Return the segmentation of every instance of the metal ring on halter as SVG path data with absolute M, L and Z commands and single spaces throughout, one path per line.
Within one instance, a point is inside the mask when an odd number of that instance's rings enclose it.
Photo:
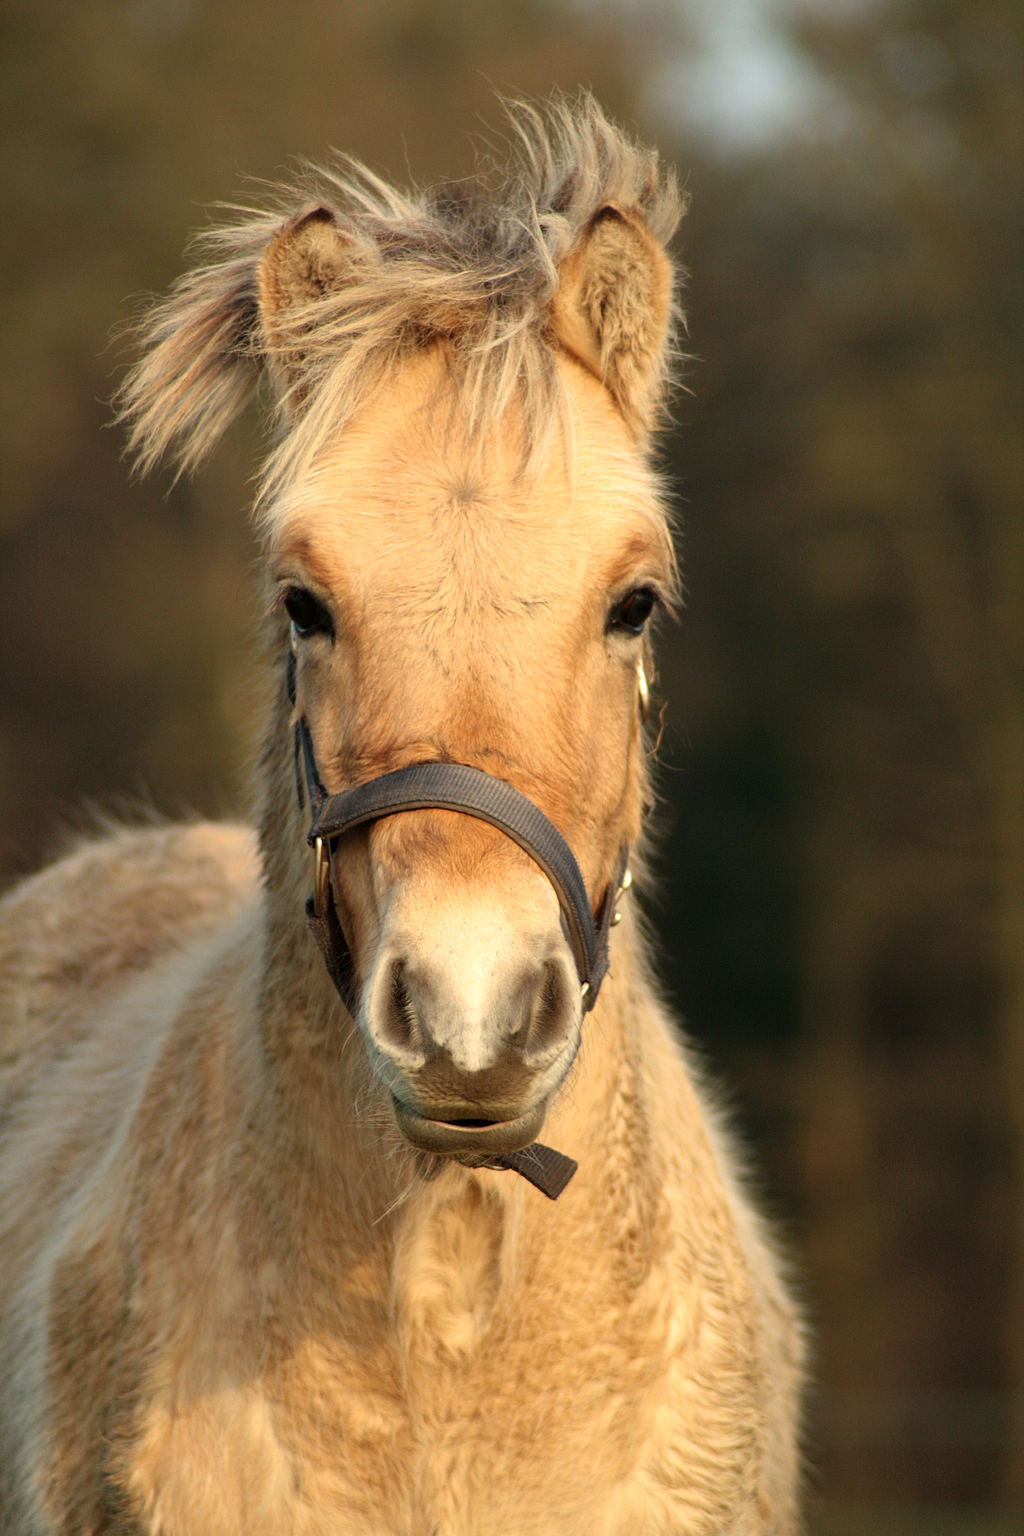
M 650 692 L 642 657 L 638 663 L 637 673 L 639 700 L 639 709 L 641 722 L 646 722 L 650 708 Z
M 330 846 L 328 840 L 319 836 L 315 838 L 313 853 L 313 892 L 314 912 L 317 917 L 323 917 L 326 911 L 329 897 L 330 875 Z
M 616 910 L 614 910 L 610 920 L 609 927 L 616 927 L 622 920 L 622 912 L 617 909 L 617 903 L 633 884 L 633 876 L 628 866 L 624 871 L 615 896 Z

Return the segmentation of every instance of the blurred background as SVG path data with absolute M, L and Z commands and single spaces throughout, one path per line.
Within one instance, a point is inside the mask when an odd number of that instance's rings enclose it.
M 257 619 L 248 508 L 258 425 L 247 417 L 195 483 L 130 483 L 109 402 L 125 361 L 115 330 L 182 270 L 186 240 L 218 202 L 255 195 L 246 178 L 286 175 L 294 159 L 341 147 L 400 181 L 470 173 L 481 134 L 501 137 L 494 89 L 539 96 L 588 84 L 611 113 L 662 148 L 693 195 L 677 248 L 688 271 L 689 367 L 664 455 L 680 520 L 687 610 L 661 637 L 663 848 L 653 914 L 662 937 L 662 972 L 690 1033 L 728 1093 L 765 1197 L 795 1257 L 817 1343 L 808 1422 L 810 1528 L 818 1536 L 1024 1531 L 1024 546 L 1021 385 L 1022 26 L 1017 0 L 239 0 L 4 0 L 0 13 L 2 243 L 0 417 L 0 877 L 31 870 L 96 813 L 244 811 L 257 734 L 250 640 Z

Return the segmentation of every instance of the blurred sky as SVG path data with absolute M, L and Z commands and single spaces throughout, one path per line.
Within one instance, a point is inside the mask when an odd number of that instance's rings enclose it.
M 825 137 L 851 130 L 859 117 L 851 101 L 828 79 L 796 40 L 793 25 L 815 10 L 852 15 L 867 10 L 873 0 L 745 0 L 561 0 L 567 7 L 580 13 L 615 13 L 635 29 L 638 44 L 649 53 L 640 107 L 646 117 L 681 137 L 698 140 L 705 151 L 728 157 L 774 149 L 791 136 Z

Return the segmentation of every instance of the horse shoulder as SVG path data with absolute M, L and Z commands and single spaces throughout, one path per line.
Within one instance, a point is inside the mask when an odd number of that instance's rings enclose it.
M 197 825 L 121 832 L 83 847 L 13 890 L 0 906 L 0 1023 L 4 1069 L 0 1107 L 0 1248 L 4 1254 L 0 1343 L 0 1377 L 5 1381 L 0 1428 L 9 1481 L 0 1491 L 0 1529 L 51 1529 L 45 1510 L 63 1510 L 68 1530 L 129 1530 L 106 1466 L 138 1363 L 132 1308 L 136 1238 L 134 1224 L 146 1102 L 168 1054 L 173 1055 L 178 1022 L 188 998 L 225 964 L 220 954 L 260 876 L 252 836 L 244 828 Z
M 136 974 L 200 934 L 229 921 L 259 883 L 260 872 L 254 834 L 243 825 L 203 823 L 126 829 L 90 842 L 13 888 L 0 903 L 0 1095 L 66 1045 L 98 1002 Z

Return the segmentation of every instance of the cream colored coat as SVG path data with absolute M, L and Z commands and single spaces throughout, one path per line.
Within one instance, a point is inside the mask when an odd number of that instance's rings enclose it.
M 132 403 L 145 452 L 181 432 L 193 454 L 244 348 L 224 344 L 245 322 L 282 390 L 288 427 L 265 512 L 273 705 L 261 770 L 260 830 L 206 825 L 121 832 L 87 846 L 13 891 L 0 913 L 0 1532 L 237 1536 L 722 1536 L 795 1531 L 800 1333 L 773 1254 L 647 976 L 642 934 L 627 901 L 596 1010 L 583 1018 L 552 889 L 530 859 L 494 829 L 447 811 L 396 815 L 342 841 L 333 860 L 333 896 L 356 961 L 361 999 L 354 1020 L 342 1009 L 305 927 L 308 809 L 296 803 L 291 723 L 305 714 L 329 790 L 425 757 L 452 757 L 506 777 L 536 801 L 569 839 L 596 904 L 624 839 L 637 839 L 647 789 L 635 684 L 645 642 L 614 618 L 630 591 L 672 591 L 671 554 L 645 447 L 660 388 L 672 295 L 652 166 L 588 105 L 532 120 L 538 243 L 533 325 L 487 333 L 488 361 L 473 373 L 498 262 L 473 296 L 413 236 L 408 209 L 362 218 L 320 205 L 248 238 L 247 254 L 206 269 L 158 320 Z M 517 1102 L 548 1106 L 544 1138 L 581 1166 L 557 1204 L 514 1176 L 419 1154 L 398 1133 L 388 1095 L 426 1108 L 423 1072 L 394 1041 L 393 978 L 411 976 L 412 1036 L 444 1056 L 471 1106 L 489 1067 L 521 1037 L 499 1027 L 511 990 L 541 965 L 545 1049 L 530 1051 L 542 993 L 527 1002 Z M 345 373 L 370 284 L 380 299 L 399 225 L 408 263 L 396 283 L 417 311 L 416 341 L 362 349 L 363 393 Z M 297 590 L 312 594 L 331 623 L 297 638 L 297 705 L 284 693 L 285 616 Z M 547 435 L 533 430 L 531 399 L 561 422 Z

